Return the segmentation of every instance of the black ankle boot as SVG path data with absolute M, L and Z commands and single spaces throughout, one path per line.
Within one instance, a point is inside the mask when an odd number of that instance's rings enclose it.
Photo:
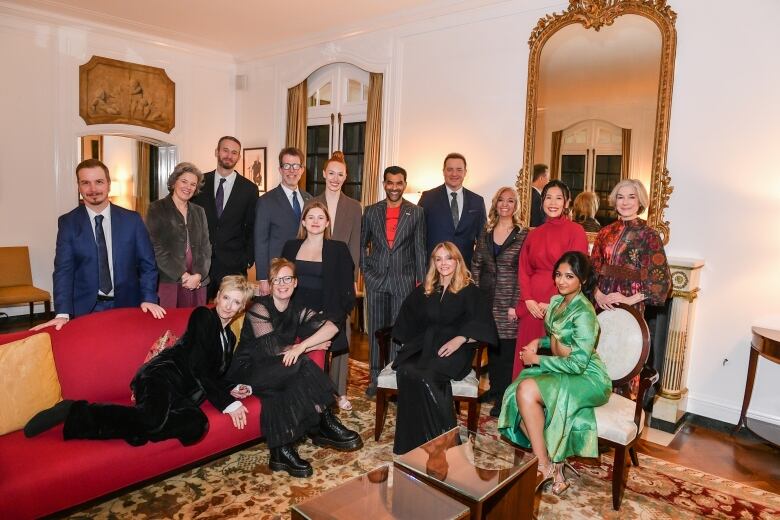
M 41 411 L 28 421 L 24 428 L 24 433 L 25 437 L 30 438 L 46 431 L 65 421 L 72 406 L 75 401 L 71 400 L 63 400 L 48 409 Z
M 289 444 L 279 447 L 270 449 L 270 455 L 269 466 L 272 471 L 285 471 L 292 476 L 302 478 L 306 478 L 313 475 L 313 470 L 309 462 L 301 458 L 298 454 L 293 444 Z
M 320 424 L 318 431 L 310 435 L 313 443 L 319 446 L 331 447 L 341 451 L 352 451 L 362 447 L 363 443 L 358 433 L 345 427 L 332 413 L 330 409 L 326 409 L 321 415 Z

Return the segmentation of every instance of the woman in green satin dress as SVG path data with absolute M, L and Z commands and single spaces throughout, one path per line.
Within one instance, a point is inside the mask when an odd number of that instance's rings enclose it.
M 553 277 L 560 294 L 552 298 L 545 314 L 545 326 L 548 336 L 532 341 L 520 354 L 526 366 L 539 365 L 524 370 L 505 392 L 498 427 L 500 433 L 517 444 L 531 448 L 539 460 L 539 470 L 544 480 L 553 479 L 552 491 L 558 496 L 569 487 L 563 475 L 563 464 L 568 456 L 596 457 L 598 453 L 598 439 L 594 408 L 607 402 L 612 388 L 611 381 L 604 364 L 595 351 L 599 333 L 599 326 L 594 309 L 585 293 L 593 287 L 592 269 L 587 255 L 576 251 L 565 252 L 555 265 Z M 538 355 L 537 351 L 539 347 L 552 349 L 553 356 Z

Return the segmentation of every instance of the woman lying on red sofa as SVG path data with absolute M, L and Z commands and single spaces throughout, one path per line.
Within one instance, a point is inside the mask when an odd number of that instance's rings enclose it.
M 247 410 L 239 400 L 249 395 L 244 385 L 234 385 L 224 377 L 230 365 L 236 338 L 228 326 L 234 317 L 242 310 L 253 293 L 253 289 L 243 276 L 227 276 L 222 281 L 213 308 L 197 307 L 190 317 L 186 331 L 178 343 L 141 366 L 130 384 L 136 399 L 136 406 L 89 403 L 83 400 L 65 400 L 33 417 L 24 428 L 26 437 L 33 437 L 63 422 L 63 439 L 123 439 L 134 447 L 175 437 L 185 446 L 198 442 L 208 431 L 208 419 L 199 406 L 206 399 L 217 409 L 230 416 L 235 427 L 242 430 L 246 424 Z

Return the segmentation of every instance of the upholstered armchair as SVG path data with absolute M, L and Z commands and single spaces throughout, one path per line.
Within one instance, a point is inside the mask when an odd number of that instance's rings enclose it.
M 595 409 L 599 440 L 615 449 L 612 484 L 613 509 L 619 510 L 628 475 L 627 464 L 627 453 L 634 466 L 640 465 L 634 447 L 638 440 L 645 423 L 645 415 L 642 406 L 646 392 L 659 378 L 657 371 L 645 366 L 649 353 L 649 334 L 648 327 L 644 319 L 636 309 L 619 303 L 616 309 L 601 312 L 598 317 L 601 330 L 597 350 L 599 355 L 606 365 L 613 384 L 613 391 L 607 404 Z M 639 374 L 639 383 L 637 395 L 632 399 L 629 383 Z

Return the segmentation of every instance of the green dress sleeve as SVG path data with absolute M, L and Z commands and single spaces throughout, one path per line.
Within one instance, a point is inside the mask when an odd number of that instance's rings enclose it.
M 596 316 L 592 309 L 579 302 L 574 306 L 569 308 L 564 315 L 553 321 L 553 327 L 550 331 L 551 335 L 556 335 L 555 325 L 563 321 L 563 326 L 572 328 L 569 342 L 561 342 L 572 349 L 569 357 L 549 356 L 540 356 L 540 366 L 544 371 L 572 374 L 580 374 L 584 372 L 594 351 L 598 335 L 599 328 Z

